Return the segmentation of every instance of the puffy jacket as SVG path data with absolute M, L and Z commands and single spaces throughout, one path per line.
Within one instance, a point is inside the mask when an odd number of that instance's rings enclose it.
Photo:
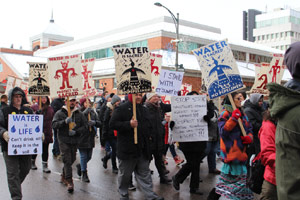
M 276 146 L 275 148 L 275 137 L 276 127 L 274 123 L 268 120 L 269 121 L 263 121 L 262 126 L 259 132 L 259 137 L 261 144 L 261 159 L 264 166 L 265 166 L 264 179 L 273 184 L 276 185 L 275 170 Z
M 67 108 L 63 105 L 62 109 L 56 112 L 53 119 L 52 124 L 53 129 L 58 129 L 58 138 L 59 142 L 61 142 L 69 144 L 78 144 L 79 140 L 81 134 L 83 134 L 87 132 L 87 121 L 83 114 L 77 109 L 73 111 L 72 115 L 72 122 L 75 122 L 76 126 L 72 129 L 77 133 L 73 136 L 69 136 L 69 125 L 65 123 L 65 119 L 66 119 L 68 115 Z
M 114 109 L 113 110 L 113 106 L 109 101 L 107 104 L 107 107 L 104 114 L 103 127 L 103 139 L 106 140 L 110 139 L 115 138 L 114 134 L 114 130 L 109 126 L 110 118 L 111 120 L 112 113 Z

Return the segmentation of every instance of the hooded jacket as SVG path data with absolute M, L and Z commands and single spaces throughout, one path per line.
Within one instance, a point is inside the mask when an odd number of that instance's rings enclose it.
M 8 99 L 10 103 L 9 106 L 6 107 L 2 109 L 0 109 L 0 135 L 1 145 L 2 151 L 7 151 L 7 143 L 3 138 L 3 133 L 8 130 L 8 115 L 11 114 L 33 114 L 33 112 L 30 108 L 23 106 L 23 105 L 28 103 L 26 99 L 26 96 L 24 92 L 21 88 L 17 87 L 16 87 L 9 91 Z M 17 93 L 16 92 L 20 93 L 22 96 L 22 101 L 20 110 L 19 110 L 12 105 L 13 99 L 13 94 Z

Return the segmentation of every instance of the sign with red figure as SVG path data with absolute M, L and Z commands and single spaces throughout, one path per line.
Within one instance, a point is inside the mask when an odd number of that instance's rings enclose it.
M 83 87 L 84 97 L 95 96 L 97 93 L 97 91 L 95 87 L 94 86 L 94 82 L 92 77 L 93 67 L 94 69 L 95 59 L 93 58 L 91 59 L 89 59 L 81 60 L 81 65 L 82 69 L 81 73 L 83 80 Z

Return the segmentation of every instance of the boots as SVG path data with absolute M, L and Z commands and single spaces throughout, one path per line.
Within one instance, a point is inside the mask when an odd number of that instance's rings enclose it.
M 65 180 L 65 176 L 64 171 L 61 175 L 61 181 L 60 182 L 67 186 L 67 183 L 68 185 L 66 178 Z
M 77 171 L 77 175 L 80 176 L 82 175 L 81 170 L 81 166 L 82 165 L 78 164 L 76 166 Z
M 48 163 L 43 161 L 42 164 L 44 174 L 45 173 L 50 173 L 51 171 L 48 167 Z
M 33 170 L 37 170 L 37 165 L 36 167 L 35 160 L 37 159 L 31 159 L 31 169 Z
M 88 171 L 82 171 L 82 181 L 86 182 L 90 182 L 87 172 Z
M 222 196 L 220 195 L 215 192 L 215 188 L 213 188 L 210 192 L 207 198 L 207 200 L 217 200 Z
M 179 165 L 183 163 L 184 161 L 184 159 L 181 159 L 178 155 L 174 157 L 174 162 L 175 160 L 176 165 Z
M 107 169 L 108 156 L 107 155 L 105 156 L 100 160 L 104 163 L 103 164 L 104 169 Z
M 67 179 L 67 189 L 69 193 L 71 193 L 75 190 L 74 189 L 73 179 L 71 178 L 72 179 Z

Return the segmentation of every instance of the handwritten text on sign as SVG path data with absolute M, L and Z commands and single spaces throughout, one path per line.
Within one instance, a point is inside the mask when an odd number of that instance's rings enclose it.
M 27 114 L 29 115 L 19 114 L 9 114 L 9 125 L 8 129 L 10 139 L 8 145 L 8 155 L 20 155 L 41 154 L 42 152 L 42 144 L 43 122 L 43 115 L 35 115 Z
M 156 89 L 156 93 L 163 95 L 177 96 L 178 95 L 178 91 L 180 91 L 181 86 L 183 78 L 184 72 L 180 72 L 165 70 L 162 69 L 161 72 L 159 81 Z
M 175 122 L 175 125 L 173 129 L 173 140 L 181 142 L 196 141 L 208 141 L 208 131 L 207 122 L 203 121 L 203 117 L 207 112 L 207 104 L 206 95 L 192 95 L 190 96 L 180 96 L 171 98 L 172 102 L 171 106 L 172 110 L 172 118 Z

